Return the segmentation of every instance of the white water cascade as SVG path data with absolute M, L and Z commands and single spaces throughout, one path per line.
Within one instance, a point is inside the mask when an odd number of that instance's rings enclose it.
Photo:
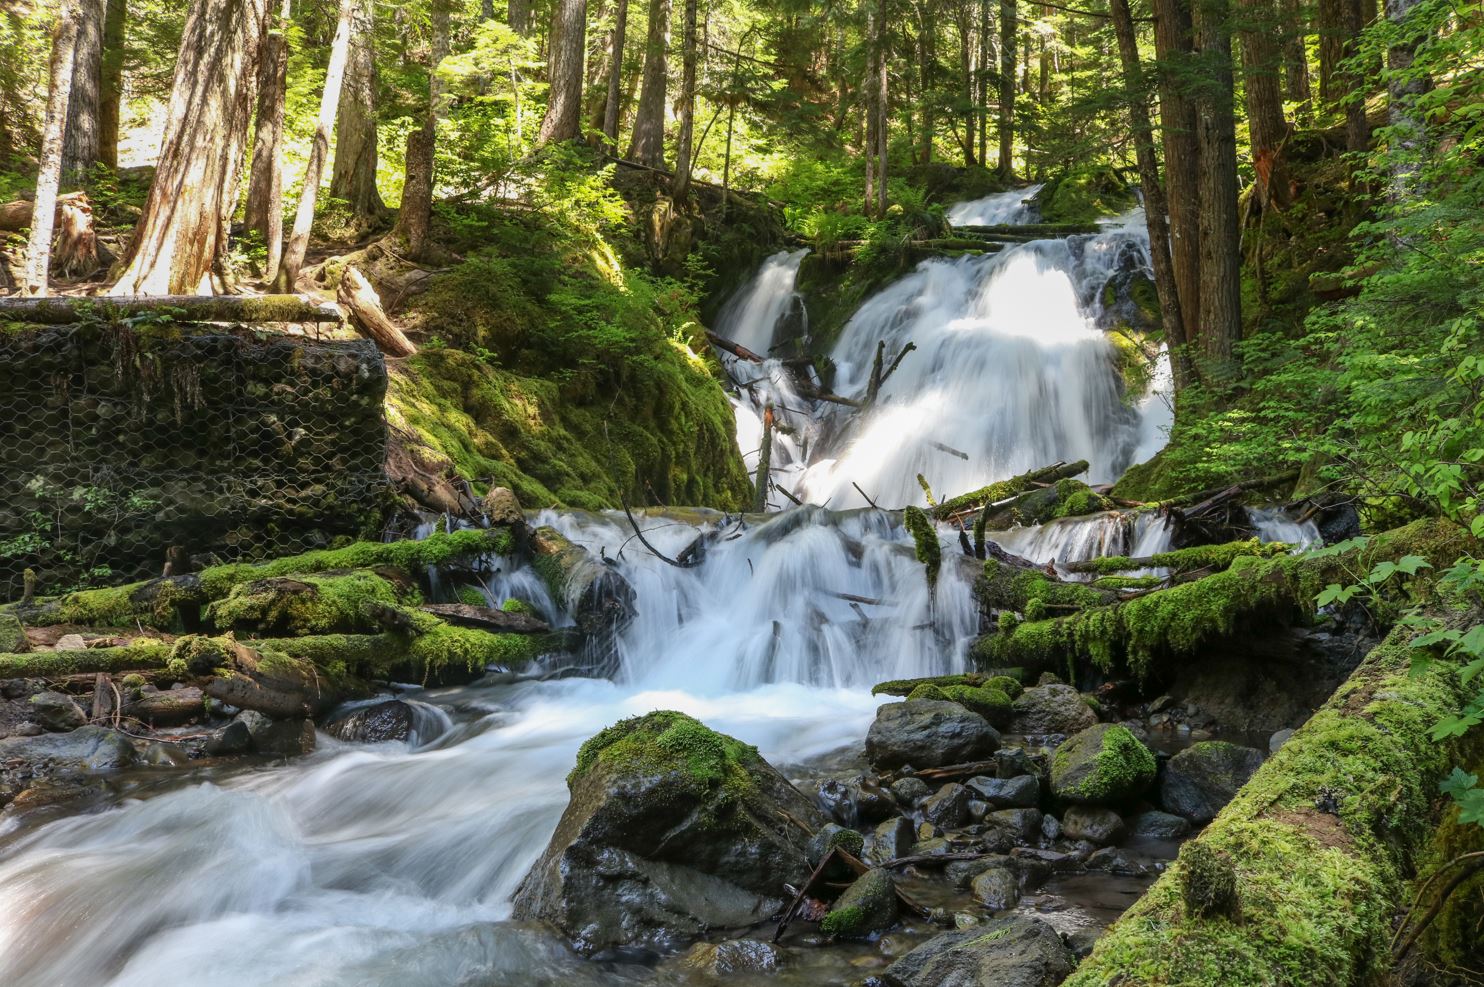
M 1041 183 L 1027 187 L 954 204 L 946 212 L 947 221 L 954 226 L 978 226 L 1008 224 L 1025 224 L 1035 222 L 1038 218 L 1037 210 L 1030 202 L 1042 188 Z

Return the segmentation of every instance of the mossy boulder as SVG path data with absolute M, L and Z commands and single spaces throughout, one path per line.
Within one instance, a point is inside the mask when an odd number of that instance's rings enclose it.
M 818 810 L 750 747 L 678 712 L 661 711 L 625 720 L 605 729 L 583 744 L 567 783 L 572 797 L 545 852 L 525 878 L 514 899 L 516 918 L 545 920 L 558 928 L 585 954 L 619 945 L 671 949 L 708 928 L 749 926 L 772 915 L 788 897 L 787 882 L 799 883 L 810 873 L 805 837 L 788 816 L 817 828 L 825 823 Z
M 934 700 L 910 700 L 881 706 L 867 736 L 866 754 L 873 767 L 879 771 L 910 765 L 917 768 L 932 767 L 971 761 L 990 756 L 999 746 L 999 734 L 983 717 L 954 702 Z
M 1042 221 L 1048 223 L 1085 223 L 1129 211 L 1137 202 L 1134 191 L 1118 172 L 1106 165 L 1085 165 L 1075 167 L 1048 180 L 1033 201 L 1039 211 Z
M 9 614 L 0 614 L 0 653 L 21 653 L 31 650 L 24 628 L 18 618 Z
M 997 919 L 969 929 L 943 933 L 921 944 L 887 968 L 881 978 L 891 987 L 976 987 L 983 984 L 998 987 L 1056 987 L 1072 971 L 1076 959 L 1053 927 L 1038 919 L 1017 915 Z
M 1203 741 L 1175 754 L 1165 766 L 1160 778 L 1158 802 L 1163 809 L 1197 823 L 1206 823 L 1213 819 L 1264 762 L 1264 756 L 1259 750 L 1222 741 Z
M 895 923 L 898 913 L 898 901 L 892 876 L 885 869 L 875 868 L 858 877 L 844 892 L 821 922 L 820 931 L 828 935 L 851 938 L 863 938 L 883 931 Z
M 1061 683 L 1049 683 L 1024 690 L 1012 703 L 1011 732 L 1024 735 L 1074 734 L 1095 724 L 1098 718 L 1075 688 Z
M 1153 753 L 1124 726 L 1113 724 L 1098 724 L 1078 733 L 1059 746 L 1052 757 L 1050 775 L 1052 793 L 1063 802 L 1081 805 L 1119 805 L 1128 803 L 1143 794 L 1156 779 L 1156 763 Z

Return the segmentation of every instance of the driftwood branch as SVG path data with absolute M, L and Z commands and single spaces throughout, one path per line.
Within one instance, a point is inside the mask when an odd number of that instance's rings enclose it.
M 345 269 L 337 293 L 337 300 L 346 310 L 351 324 L 363 335 L 373 340 L 384 354 L 391 357 L 409 357 L 417 352 L 416 347 L 384 312 L 378 295 L 366 277 L 356 268 L 352 266 Z
M 758 363 L 764 362 L 764 357 L 737 343 L 708 330 L 706 334 L 709 341 L 718 348 L 730 353 L 738 358 L 749 362 Z

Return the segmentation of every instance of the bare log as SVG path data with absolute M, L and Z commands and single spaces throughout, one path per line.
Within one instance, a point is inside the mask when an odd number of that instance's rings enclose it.
M 346 309 L 351 323 L 360 333 L 373 340 L 384 354 L 391 357 L 409 357 L 417 352 L 416 347 L 386 315 L 376 292 L 364 275 L 355 267 L 346 267 L 337 294 L 338 303 Z
M 755 363 L 764 363 L 764 357 L 737 343 L 708 330 L 706 334 L 709 341 L 715 346 L 741 359 Z
M 122 714 L 155 727 L 164 726 L 176 726 L 204 717 L 206 711 L 203 693 L 199 688 L 187 687 L 178 689 L 140 693 L 137 699 L 125 703 L 121 710 Z
M 545 633 L 551 629 L 548 623 L 527 613 L 506 611 L 498 609 L 459 603 L 423 605 L 420 609 L 433 614 L 452 624 L 477 627 L 499 631 L 519 633 Z
M 167 295 L 132 297 L 90 297 L 0 298 L 0 319 L 34 324 L 63 325 L 79 322 L 85 314 L 92 318 L 121 320 L 149 313 L 173 313 L 182 321 L 196 322 L 275 323 L 331 323 L 341 321 L 340 311 L 333 305 L 313 302 L 295 295 L 234 296 Z

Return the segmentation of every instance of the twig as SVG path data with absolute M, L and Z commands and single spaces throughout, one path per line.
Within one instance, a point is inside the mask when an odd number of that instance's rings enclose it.
M 634 531 L 635 535 L 644 547 L 656 557 L 672 566 L 683 569 L 694 567 L 699 564 L 699 559 L 686 562 L 677 561 L 663 554 L 646 539 L 627 503 L 626 498 L 620 490 L 620 500 L 625 514 Z
M 872 508 L 879 509 L 879 507 L 875 501 L 868 495 L 865 492 L 859 485 L 852 481 L 852 485 L 862 496 Z

